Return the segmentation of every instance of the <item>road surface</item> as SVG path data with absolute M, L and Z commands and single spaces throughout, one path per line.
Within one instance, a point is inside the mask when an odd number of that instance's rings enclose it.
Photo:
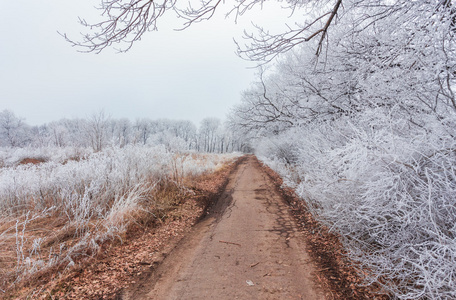
M 298 230 L 285 202 L 276 191 L 272 182 L 262 170 L 257 160 L 252 156 L 242 162 L 231 176 L 225 192 L 206 218 L 196 225 L 190 234 L 185 237 L 154 272 L 151 276 L 124 293 L 122 299 L 253 299 L 325 299 L 324 294 L 313 281 L 313 264 L 307 252 L 304 239 Z

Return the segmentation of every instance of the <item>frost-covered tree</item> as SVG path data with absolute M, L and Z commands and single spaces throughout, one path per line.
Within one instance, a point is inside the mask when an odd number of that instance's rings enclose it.
M 133 126 L 130 120 L 125 118 L 120 118 L 122 119 L 112 119 L 110 122 L 110 134 L 113 145 L 117 145 L 122 148 L 133 141 Z
M 189 148 L 193 148 L 194 146 L 197 130 L 196 126 L 190 121 L 174 121 L 171 127 L 174 135 L 182 139 L 187 143 Z
M 216 146 L 218 138 L 217 134 L 221 123 L 219 119 L 215 118 L 207 118 L 202 120 L 200 125 L 199 132 L 200 150 L 206 152 L 216 152 Z
M 69 142 L 70 138 L 69 130 L 66 125 L 61 123 L 63 122 L 52 122 L 47 126 L 48 134 L 49 134 L 54 145 L 58 147 L 62 147 L 66 146 Z
M 179 1 L 159 0 L 142 0 L 138 1 L 128 0 L 123 1 L 101 0 L 99 8 L 102 18 L 97 22 L 90 23 L 81 18 L 81 24 L 87 27 L 88 33 L 83 34 L 81 40 L 73 40 L 63 34 L 66 39 L 73 44 L 89 51 L 99 52 L 113 44 L 126 43 L 118 50 L 126 51 L 132 47 L 133 43 L 141 39 L 144 33 L 157 30 L 163 16 L 173 15 L 178 19 L 182 20 L 181 28 L 185 28 L 202 21 L 209 20 L 214 14 L 216 10 L 224 10 L 227 15 L 233 15 L 237 19 L 253 8 L 262 6 L 265 2 L 260 0 L 245 1 L 237 0 L 225 5 L 223 1 L 213 0 L 194 3 Z M 305 0 L 289 0 L 283 6 L 283 10 L 288 10 L 291 14 L 314 15 L 315 17 L 299 24 L 290 24 L 285 31 L 272 35 L 267 29 L 257 26 L 258 31 L 256 35 L 245 35 L 251 40 L 251 44 L 239 47 L 240 54 L 255 60 L 262 60 L 287 51 L 300 43 L 314 39 L 318 40 L 319 48 L 317 52 L 321 52 L 331 26 L 336 23 L 337 17 L 343 7 L 342 0 L 325 1 Z
M 49 132 L 49 130 L 48 125 L 44 124 L 45 125 L 35 126 L 31 127 L 30 132 L 31 136 L 31 140 L 30 144 L 34 147 L 46 147 L 52 145 L 51 138 Z
M 264 138 L 257 145 L 257 153 L 278 170 L 306 201 L 316 216 L 334 230 L 340 233 L 349 255 L 358 262 L 358 266 L 367 283 L 376 286 L 400 299 L 448 299 L 456 297 L 452 286 L 456 271 L 454 263 L 456 256 L 455 230 L 456 158 L 456 110 L 454 92 L 455 74 L 454 5 L 451 1 L 367 1 L 343 1 L 344 14 L 330 31 L 327 48 L 317 59 L 315 54 L 321 46 L 317 40 L 310 41 L 279 59 L 276 65 L 262 73 L 257 83 L 243 94 L 242 103 L 234 109 L 231 119 L 235 126 Z
M 93 150 L 97 152 L 102 150 L 107 143 L 108 139 L 107 132 L 108 134 L 109 117 L 103 111 L 93 114 L 85 123 L 85 133 L 89 142 L 93 149 Z
M 136 133 L 136 137 L 135 140 L 141 144 L 146 145 L 149 138 L 153 130 L 151 121 L 147 119 L 139 119 L 135 121 L 134 129 Z
M 0 140 L 4 146 L 18 147 L 23 146 L 30 141 L 29 131 L 29 127 L 22 119 L 18 117 L 11 111 L 7 110 L 3 110 L 0 114 Z

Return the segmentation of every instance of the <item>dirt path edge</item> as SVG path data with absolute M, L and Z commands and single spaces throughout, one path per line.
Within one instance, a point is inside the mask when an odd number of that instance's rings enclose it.
M 299 229 L 304 233 L 309 249 L 309 253 L 318 268 L 316 273 L 318 281 L 330 292 L 333 299 L 352 299 L 357 300 L 366 299 L 390 299 L 389 295 L 379 294 L 374 291 L 374 287 L 367 287 L 363 286 L 363 281 L 356 271 L 354 262 L 350 261 L 345 250 L 336 233 L 329 232 L 329 229 L 315 218 L 310 212 L 304 200 L 297 196 L 293 189 L 284 185 L 283 180 L 277 173 L 257 158 L 257 162 L 274 183 L 277 190 L 290 207 L 291 212 L 297 223 Z
M 173 270 L 166 270 L 168 265 L 164 266 L 163 263 L 166 258 L 172 254 L 177 256 L 188 246 L 199 241 L 198 237 L 195 237 L 195 232 L 202 236 L 205 232 L 204 230 L 194 230 L 198 227 L 204 227 L 209 219 L 213 217 L 217 218 L 222 215 L 225 209 L 230 205 L 230 201 L 225 201 L 228 199 L 221 199 L 222 194 L 224 193 L 228 184 L 237 171 L 240 165 L 247 160 L 249 156 L 245 155 L 237 159 L 233 164 L 229 166 L 229 171 L 222 184 L 218 185 L 216 192 L 208 193 L 201 195 L 198 199 L 199 203 L 203 206 L 203 211 L 186 234 L 167 242 L 172 246 L 162 250 L 161 258 L 153 263 L 146 272 L 144 272 L 136 279 L 134 283 L 129 286 L 118 291 L 113 299 L 119 300 L 134 299 L 144 297 L 144 293 L 149 289 L 145 288 L 155 284 L 158 280 L 165 273 L 171 272 Z M 179 262 L 173 264 L 174 269 L 180 266 Z

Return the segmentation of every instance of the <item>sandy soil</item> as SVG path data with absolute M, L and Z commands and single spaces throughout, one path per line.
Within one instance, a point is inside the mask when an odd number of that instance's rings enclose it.
M 261 169 L 254 157 L 248 157 L 232 175 L 225 191 L 216 205 L 212 208 L 207 217 L 198 224 L 194 228 L 177 246 L 154 272 L 117 297 L 123 299 L 325 299 L 323 291 L 312 281 L 314 266 L 307 252 L 305 241 L 289 211 L 289 207 L 275 190 L 272 181 Z

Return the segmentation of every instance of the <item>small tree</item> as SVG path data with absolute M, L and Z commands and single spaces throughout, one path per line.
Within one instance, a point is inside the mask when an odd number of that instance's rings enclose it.
M 22 119 L 18 117 L 11 111 L 7 110 L 3 110 L 0 114 L 0 135 L 2 143 L 6 146 L 16 147 L 20 147 L 26 145 L 30 140 L 28 132 L 30 128 L 25 124 Z
M 207 118 L 202 120 L 199 131 L 200 138 L 203 148 L 202 150 L 206 152 L 215 152 L 216 148 L 217 138 L 217 133 L 219 128 L 221 124 L 220 120 L 216 118 Z
M 103 110 L 99 112 L 92 115 L 89 119 L 86 124 L 86 133 L 91 145 L 92 145 L 93 150 L 97 152 L 102 150 L 105 145 L 106 145 L 107 141 L 107 129 L 109 122 L 109 118 Z

